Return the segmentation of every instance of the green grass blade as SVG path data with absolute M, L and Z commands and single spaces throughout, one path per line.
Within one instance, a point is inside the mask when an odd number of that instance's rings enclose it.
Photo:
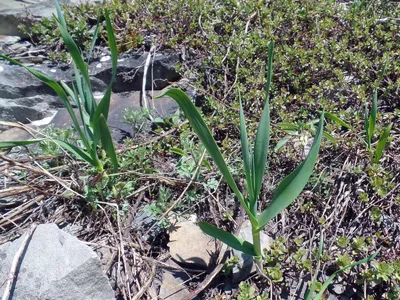
M 322 299 L 323 296 L 325 291 L 338 274 L 342 273 L 343 272 L 356 266 L 360 265 L 364 263 L 367 263 L 371 261 L 376 257 L 379 252 L 378 250 L 377 252 L 376 252 L 368 257 L 361 260 L 348 265 L 333 273 L 323 285 L 320 291 L 314 298 L 314 300 L 317 300 Z
M 250 156 L 247 131 L 245 119 L 244 115 L 240 90 L 238 89 L 239 102 L 240 106 L 240 130 L 241 146 L 243 161 L 244 169 L 246 177 L 247 186 L 250 199 L 250 205 L 252 209 L 255 205 L 255 201 L 258 200 L 253 198 L 254 193 L 253 186 L 253 176 L 250 161 Z M 256 215 L 256 213 L 253 209 L 253 214 Z
M 268 60 L 267 77 L 267 81 L 265 95 L 265 101 L 264 108 L 259 124 L 256 135 L 254 146 L 254 155 L 253 159 L 254 163 L 254 196 L 253 194 L 254 199 L 258 199 L 261 188 L 266 166 L 267 157 L 269 145 L 270 135 L 270 120 L 269 97 L 270 88 L 272 77 L 273 53 L 274 46 L 274 42 L 270 42 L 269 47 Z
M 53 141 L 61 147 L 67 150 L 72 153 L 78 158 L 84 160 L 93 166 L 96 167 L 96 163 L 95 162 L 92 158 L 87 152 L 82 150 L 78 147 L 74 145 L 67 143 L 63 141 L 54 139 Z
M 250 210 L 242 194 L 239 190 L 231 174 L 219 149 L 208 127 L 189 97 L 181 90 L 176 88 L 172 88 L 156 98 L 168 96 L 174 99 L 178 104 L 188 119 L 192 127 L 207 150 L 210 156 L 213 160 L 226 181 L 244 208 L 249 217 L 252 224 L 256 224 L 256 220 L 255 217 Z
M 376 89 L 378 88 L 374 89 L 374 93 L 373 98 L 372 105 L 368 122 L 368 134 L 369 132 L 368 139 L 369 145 L 373 144 L 372 143 L 372 139 L 374 134 L 376 124 L 377 110 L 377 96 L 378 90 Z
M 96 111 L 95 116 L 93 121 L 95 124 L 102 113 L 107 121 L 108 115 L 109 111 L 111 94 L 112 90 L 112 86 L 114 82 L 116 77 L 117 67 L 118 54 L 117 49 L 115 38 L 112 25 L 110 19 L 109 14 L 107 9 L 105 9 L 104 14 L 106 23 L 107 35 L 111 54 L 112 68 L 112 74 L 110 83 L 107 90 L 100 103 Z
M 317 261 L 318 267 L 315 271 L 315 275 L 314 273 L 312 284 L 309 291 L 308 291 L 306 295 L 305 300 L 311 300 L 312 295 L 314 294 L 315 288 L 316 283 L 320 265 L 320 259 L 322 255 L 323 251 L 323 245 L 324 239 L 322 231 L 319 244 L 319 247 L 317 255 Z
M 93 52 L 97 39 L 100 26 L 100 21 L 98 17 L 97 23 L 93 36 L 91 44 L 88 55 L 87 62 L 89 65 Z
M 68 32 L 66 24 L 60 7 L 56 1 L 56 6 L 58 18 L 55 18 L 63 41 L 76 66 L 80 71 L 87 86 L 91 89 L 91 85 L 86 65 L 83 59 L 80 51 L 78 47 Z
M 384 148 L 385 148 L 387 142 L 390 135 L 390 132 L 392 128 L 392 124 L 390 124 L 381 135 L 376 148 L 375 152 L 374 163 L 378 163 L 382 156 Z
M 277 151 L 290 141 L 290 139 L 293 137 L 289 136 L 285 136 L 285 137 L 280 140 L 279 140 L 274 149 L 274 151 Z
M 0 57 L 12 63 L 20 66 L 24 68 L 40 80 L 53 89 L 62 101 L 70 116 L 73 122 L 74 126 L 83 142 L 85 143 L 85 136 L 81 129 L 77 119 L 74 111 L 65 92 L 61 86 L 55 81 L 50 77 L 32 68 L 26 66 L 13 59 L 6 56 L 0 53 Z M 86 147 L 89 146 L 85 144 Z
M 324 113 L 325 117 L 326 118 L 331 120 L 341 126 L 349 129 L 352 127 L 344 121 L 342 119 L 335 115 L 331 113 Z
M 328 140 L 334 144 L 338 143 L 337 142 L 337 139 L 335 138 L 330 134 L 324 131 L 323 133 L 323 137 Z
M 258 218 L 259 226 L 258 231 L 262 229 L 269 221 L 293 202 L 302 191 L 307 183 L 309 178 L 311 175 L 317 159 L 323 132 L 324 115 L 322 112 L 320 119 L 320 121 L 314 141 L 313 145 L 306 159 L 290 174 L 281 182 L 275 192 L 270 204 L 262 213 Z
M 250 256 L 255 256 L 255 253 L 253 245 L 245 240 L 234 235 L 226 231 L 220 229 L 214 226 L 204 222 L 199 222 L 198 224 L 202 231 L 210 236 L 219 240 L 229 246 Z
M 3 148 L 7 148 L 19 146 L 24 146 L 37 143 L 47 139 L 31 139 L 33 140 L 29 140 L 11 141 L 0 141 L 0 149 Z
M 118 169 L 118 162 L 115 150 L 109 128 L 106 121 L 104 116 L 102 115 L 101 114 L 99 121 L 99 126 L 101 134 L 101 138 L 102 146 L 104 150 L 108 155 L 109 156 L 114 167 L 114 171 Z
M 369 112 L 367 104 L 365 104 L 364 115 L 364 126 L 366 137 L 366 142 L 368 150 L 372 149 L 371 148 L 371 141 L 369 131 Z

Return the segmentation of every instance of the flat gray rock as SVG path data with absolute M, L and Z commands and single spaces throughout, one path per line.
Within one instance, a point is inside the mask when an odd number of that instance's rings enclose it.
M 17 28 L 21 24 L 31 25 L 31 23 L 41 19 L 44 17 L 50 18 L 56 11 L 54 3 L 54 0 L 0 0 L 0 35 L 11 35 L 23 37 L 27 37 Z M 61 4 L 66 4 L 71 5 L 78 4 L 82 2 L 103 2 L 100 0 L 57 0 Z
M 20 265 L 16 274 L 15 284 L 12 290 L 12 299 L 19 299 L 74 300 L 78 299 L 85 300 L 108 300 L 115 299 L 114 294 L 107 277 L 103 272 L 101 264 L 95 252 L 76 238 L 61 230 L 54 224 L 42 224 L 37 227 L 20 261 Z M 4 282 L 9 273 L 13 259 L 21 244 L 23 236 L 15 241 L 0 245 L 0 282 Z M 4 285 L 0 290 L 0 294 L 4 294 Z

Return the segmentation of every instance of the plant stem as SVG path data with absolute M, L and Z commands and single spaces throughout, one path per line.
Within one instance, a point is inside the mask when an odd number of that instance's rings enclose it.
M 262 253 L 260 237 L 260 232 L 254 232 L 253 230 L 253 243 L 255 254 L 254 260 L 258 267 L 260 271 L 261 273 L 263 269 L 262 264 Z

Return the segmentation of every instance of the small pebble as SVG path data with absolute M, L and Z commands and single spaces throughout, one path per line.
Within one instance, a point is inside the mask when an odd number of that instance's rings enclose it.
M 100 63 L 96 65 L 96 68 L 101 68 L 102 66 L 102 64 Z
M 107 56 L 102 57 L 100 60 L 102 62 L 108 61 L 112 58 L 111 57 L 107 55 Z
M 1 65 L 0 67 L 0 72 L 3 72 L 4 70 L 4 69 Z

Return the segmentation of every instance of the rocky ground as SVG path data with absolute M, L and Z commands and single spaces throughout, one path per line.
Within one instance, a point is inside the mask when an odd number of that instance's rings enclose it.
M 204 114 L 239 183 L 242 188 L 237 103 L 233 87 L 236 83 L 246 95 L 245 107 L 250 133 L 258 120 L 263 96 L 264 52 L 268 24 L 261 24 L 269 4 L 259 6 L 250 1 L 249 7 L 257 6 L 258 14 L 251 14 L 237 3 L 230 5 L 205 1 L 203 9 L 209 13 L 199 13 L 191 1 L 180 14 L 170 13 L 165 3 L 137 3 L 137 16 L 121 3 L 125 16 L 111 4 L 120 52 L 116 81 L 111 99 L 109 123 L 120 161 L 120 169 L 102 186 L 91 168 L 48 142 L 32 147 L 18 147 L 0 154 L 0 295 L 13 299 L 304 299 L 312 276 L 319 267 L 318 281 L 322 283 L 340 267 L 380 251 L 376 260 L 341 275 L 330 285 L 324 297 L 329 299 L 399 299 L 396 293 L 400 280 L 399 157 L 398 40 L 396 17 L 385 22 L 386 15 L 372 15 L 373 25 L 363 24 L 361 32 L 355 20 L 339 19 L 351 6 L 349 1 L 337 1 L 338 6 L 322 7 L 310 0 L 306 10 L 298 6 L 302 3 L 274 3 L 275 18 L 281 22 L 272 35 L 281 38 L 277 51 L 276 73 L 272 95 L 273 146 L 287 138 L 284 150 L 271 149 L 269 171 L 264 181 L 261 206 L 266 206 L 278 182 L 303 159 L 314 131 L 308 123 L 321 107 L 353 122 L 351 130 L 327 120 L 326 131 L 334 140 L 324 140 L 315 172 L 304 192 L 294 204 L 272 222 L 261 235 L 266 252 L 265 277 L 258 276 L 250 257 L 227 247 L 205 235 L 195 223 L 200 220 L 228 229 L 247 240 L 251 240 L 251 227 L 230 191 L 214 167 L 174 102 L 169 98 L 153 99 L 171 86 L 184 89 Z M 49 88 L 20 67 L 0 61 L 0 141 L 47 136 L 77 142 L 70 128 L 71 121 L 61 102 Z M 28 36 L 18 25 L 28 25 L 55 12 L 51 1 L 7 1 L 0 2 L 0 51 L 58 80 L 70 84 L 72 80 L 71 62 L 58 39 L 52 36 L 50 44 Z M 362 133 L 362 110 L 383 60 L 373 55 L 381 50 L 365 37 L 367 25 L 369 34 L 390 50 L 390 66 L 379 93 L 379 123 L 393 123 L 390 142 L 380 165 L 372 165 L 359 137 Z M 103 42 L 104 34 L 96 47 L 88 69 L 95 97 L 101 99 L 111 77 L 110 52 Z M 72 15 L 84 14 L 92 25 L 83 25 L 93 33 L 96 5 L 72 11 Z M 142 111 L 144 95 L 155 105 L 153 123 Z M 325 237 L 324 253 L 320 261 L 316 252 L 321 235 Z M 144 64 L 150 54 L 151 62 L 143 93 Z M 284 123 L 292 122 L 295 130 L 285 131 Z M 126 17 L 135 25 L 123 27 Z M 148 52 L 156 39 L 157 51 Z M 78 1 L 66 0 L 61 2 L 71 5 Z M 342 46 L 350 50 L 341 56 Z M 346 39 L 346 45 L 333 43 Z M 140 30 L 135 31 L 139 19 Z M 176 4 L 170 3 L 172 12 Z

